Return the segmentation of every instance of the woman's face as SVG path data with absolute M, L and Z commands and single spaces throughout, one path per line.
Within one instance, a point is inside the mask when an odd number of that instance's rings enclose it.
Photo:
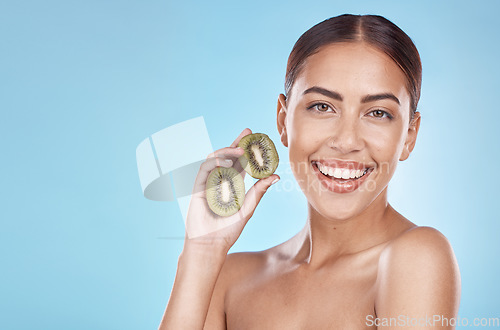
M 414 146 L 420 120 L 418 112 L 410 124 L 409 95 L 406 89 L 406 77 L 396 63 L 384 53 L 364 43 L 337 43 L 322 47 L 319 52 L 307 58 L 292 88 L 287 101 L 281 94 L 278 105 L 278 127 L 283 144 L 288 147 L 292 171 L 312 207 L 325 217 L 335 219 L 346 219 L 363 212 L 385 190 L 396 168 L 398 161 L 407 159 Z M 385 203 L 385 195 L 377 200 Z

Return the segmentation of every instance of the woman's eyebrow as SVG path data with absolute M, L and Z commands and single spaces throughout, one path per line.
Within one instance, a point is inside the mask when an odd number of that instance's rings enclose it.
M 343 97 L 340 93 L 333 91 L 318 86 L 314 86 L 303 91 L 303 95 L 310 93 L 318 93 L 328 97 L 339 101 L 343 101 Z M 377 94 L 371 94 L 367 95 L 362 98 L 361 103 L 366 103 L 375 101 L 380 100 L 388 99 L 393 101 L 400 105 L 400 101 L 394 94 L 390 93 L 381 93 Z
M 334 91 L 331 91 L 321 87 L 316 86 L 312 86 L 314 87 L 309 88 L 303 92 L 303 95 L 310 93 L 318 93 L 328 97 L 334 99 L 341 101 L 343 100 L 343 99 L 342 95 Z
M 361 101 L 362 103 L 366 103 L 374 101 L 387 99 L 392 100 L 398 104 L 399 105 L 400 105 L 400 101 L 399 100 L 394 94 L 390 93 L 379 93 L 381 94 L 376 94 L 368 95 L 364 96 Z

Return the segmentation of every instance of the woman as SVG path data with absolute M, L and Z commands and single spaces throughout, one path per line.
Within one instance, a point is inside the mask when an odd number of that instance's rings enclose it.
M 241 211 L 227 219 L 216 218 L 208 209 L 202 192 L 193 194 L 187 221 L 187 233 L 200 229 L 210 233 L 200 237 L 186 237 L 172 293 L 160 329 L 323 329 L 394 328 L 452 328 L 458 311 L 460 291 L 460 277 L 453 251 L 445 237 L 435 229 L 417 226 L 395 211 L 387 201 L 387 187 L 399 161 L 406 160 L 414 148 L 421 118 L 416 110 L 420 94 L 421 66 L 417 50 L 409 37 L 394 24 L 380 16 L 341 15 L 318 24 L 302 35 L 293 48 L 288 61 L 284 95 L 278 97 L 277 124 L 282 143 L 288 148 L 292 171 L 307 199 L 308 217 L 304 228 L 288 241 L 262 252 L 226 254 L 238 237 L 267 189 L 278 179 L 277 174 L 259 181 L 249 190 Z M 201 166 L 193 191 L 203 191 L 208 173 L 217 166 L 230 167 L 243 152 L 236 147 L 241 137 L 252 132 L 246 128 L 231 146 L 217 151 Z

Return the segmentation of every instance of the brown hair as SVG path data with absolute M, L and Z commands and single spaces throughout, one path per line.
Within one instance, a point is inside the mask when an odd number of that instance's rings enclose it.
M 415 112 L 420 96 L 422 73 L 420 57 L 416 47 L 409 36 L 393 23 L 382 16 L 374 15 L 357 15 L 346 14 L 328 19 L 312 27 L 301 36 L 295 44 L 290 54 L 287 65 L 285 83 L 285 94 L 289 95 L 292 87 L 301 70 L 306 59 L 319 51 L 322 46 L 339 42 L 366 42 L 388 55 L 401 69 L 406 76 L 408 92 L 410 96 L 410 106 L 411 118 Z

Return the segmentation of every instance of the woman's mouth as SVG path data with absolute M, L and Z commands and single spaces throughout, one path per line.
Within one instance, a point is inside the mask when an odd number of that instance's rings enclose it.
M 363 183 L 373 170 L 373 167 L 367 167 L 363 166 L 359 163 L 339 161 L 329 161 L 327 162 L 313 161 L 312 164 L 315 173 L 324 187 L 331 191 L 339 193 L 346 193 L 354 191 Z

